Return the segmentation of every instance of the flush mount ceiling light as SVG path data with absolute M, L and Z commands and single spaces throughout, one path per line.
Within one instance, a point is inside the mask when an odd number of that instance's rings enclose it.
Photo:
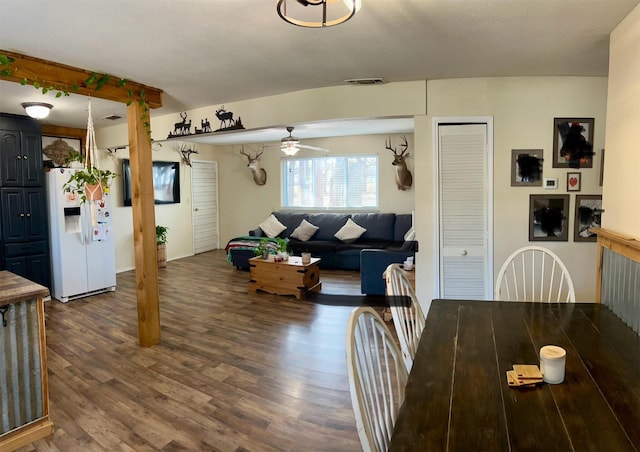
M 280 17 L 287 22 L 298 26 L 310 28 L 320 28 L 334 26 L 345 22 L 355 15 L 361 7 L 361 0 L 278 0 L 277 7 L 277 11 Z
M 26 102 L 21 104 L 29 116 L 35 119 L 41 119 L 45 118 L 49 115 L 50 111 L 53 107 L 53 105 L 46 103 L 30 102 Z

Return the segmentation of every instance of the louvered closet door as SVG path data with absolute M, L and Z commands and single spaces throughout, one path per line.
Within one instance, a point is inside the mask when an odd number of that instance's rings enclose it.
M 438 128 L 439 160 L 439 198 L 440 294 L 441 298 L 454 299 L 488 299 L 491 284 L 488 268 L 488 238 L 489 234 L 488 189 L 488 165 L 487 124 L 444 125 L 440 124 Z
M 192 161 L 192 201 L 194 233 L 194 250 L 195 254 L 220 248 L 219 247 L 219 231 L 218 226 L 219 222 L 218 213 L 218 177 L 217 162 L 209 161 Z

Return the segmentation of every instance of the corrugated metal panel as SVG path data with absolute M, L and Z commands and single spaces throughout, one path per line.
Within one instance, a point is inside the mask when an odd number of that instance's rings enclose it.
M 0 427 L 0 435 L 39 418 L 43 417 L 43 400 L 41 384 L 42 372 L 41 365 L 37 301 L 33 300 L 10 305 L 5 315 L 7 327 L 0 326 L 0 406 L 1 410 Z
M 628 325 L 637 333 L 640 334 L 640 263 L 631 260 L 610 250 L 605 248 L 603 254 L 602 282 L 601 295 L 601 302 L 606 305 Z

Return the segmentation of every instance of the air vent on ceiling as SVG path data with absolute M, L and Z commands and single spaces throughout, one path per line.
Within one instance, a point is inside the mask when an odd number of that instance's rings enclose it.
M 98 119 L 103 120 L 110 120 L 114 121 L 115 120 L 122 119 L 122 116 L 121 116 L 114 114 L 110 114 L 112 115 L 108 115 Z
M 358 79 L 352 79 L 344 80 L 345 83 L 356 85 L 370 85 L 383 84 L 387 82 L 382 78 L 360 78 Z

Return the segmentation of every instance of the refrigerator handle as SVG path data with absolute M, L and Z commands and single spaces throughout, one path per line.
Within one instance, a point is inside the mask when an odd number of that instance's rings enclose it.
M 89 244 L 89 240 L 90 236 L 89 227 L 90 222 L 86 221 L 89 219 L 87 217 L 89 214 L 86 203 L 82 205 L 83 212 L 81 217 L 82 219 L 82 234 L 81 232 L 82 240 L 82 244 L 85 245 Z

